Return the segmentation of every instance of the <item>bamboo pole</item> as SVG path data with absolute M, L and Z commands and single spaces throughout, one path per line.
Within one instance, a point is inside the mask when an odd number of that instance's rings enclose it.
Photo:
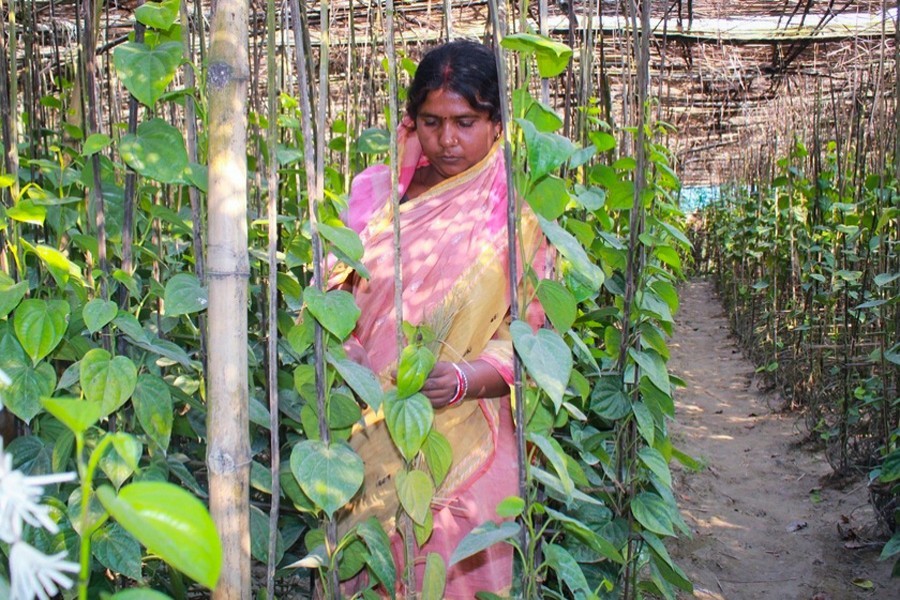
M 222 574 L 212 597 L 216 600 L 250 600 L 249 473 L 250 464 L 248 402 L 247 316 L 249 263 L 247 248 L 247 166 L 246 162 L 247 122 L 246 114 L 248 69 L 247 47 L 248 35 L 248 4 L 240 0 L 218 0 L 210 34 L 211 38 L 207 81 L 209 102 L 209 191 L 208 240 L 209 322 L 208 439 L 207 461 L 210 481 L 210 510 L 217 527 L 223 546 Z

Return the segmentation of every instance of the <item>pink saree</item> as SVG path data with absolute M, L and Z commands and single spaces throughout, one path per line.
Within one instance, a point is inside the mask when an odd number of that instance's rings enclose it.
M 480 163 L 400 206 L 403 318 L 414 324 L 428 323 L 446 330 L 438 359 L 457 362 L 480 359 L 490 363 L 509 384 L 512 380 L 512 348 L 508 330 L 509 305 L 506 178 L 502 148 L 498 142 Z M 430 540 L 415 553 L 417 581 L 422 582 L 426 555 L 436 551 L 448 565 L 450 556 L 462 538 L 477 526 L 489 520 L 499 522 L 495 507 L 502 499 L 518 493 L 514 426 L 510 409 L 510 397 L 470 400 L 435 412 L 435 427 L 449 440 L 454 458 L 448 477 L 437 490 L 432 505 L 434 526 Z M 353 179 L 346 223 L 359 233 L 366 250 L 363 261 L 371 275 L 369 280 L 356 279 L 351 289 L 362 312 L 355 333 L 368 354 L 373 369 L 387 386 L 398 355 L 393 294 L 393 240 L 389 166 L 377 164 Z M 341 519 L 341 530 L 374 515 L 393 533 L 397 504 L 393 475 L 401 469 L 404 462 L 389 439 L 381 414 L 366 410 L 365 424 L 357 427 L 349 441 L 367 464 L 362 492 Z M 498 544 L 448 569 L 445 598 L 471 598 L 481 590 L 502 594 L 509 590 L 512 574 L 512 547 L 506 544 Z M 400 130 L 400 196 L 405 193 L 417 168 L 427 163 L 414 132 L 405 121 Z M 523 217 L 521 241 L 529 257 L 539 249 L 539 226 L 530 214 Z M 395 532 L 391 544 L 399 574 L 402 570 L 402 539 Z M 341 283 L 351 273 L 339 270 L 332 275 L 331 286 Z M 543 316 L 534 310 L 528 321 L 538 324 Z M 536 267 L 545 263 L 542 257 L 532 262 Z

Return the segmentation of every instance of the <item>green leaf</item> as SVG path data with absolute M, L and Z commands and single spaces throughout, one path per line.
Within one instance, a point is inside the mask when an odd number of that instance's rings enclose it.
M 32 200 L 25 199 L 20 201 L 15 205 L 6 209 L 6 216 L 11 219 L 19 222 L 31 224 L 39 226 L 43 226 L 47 213 L 47 207 L 35 204 Z
M 89 351 L 82 359 L 80 365 L 80 381 L 82 389 L 88 400 L 101 402 L 101 416 L 107 416 L 123 405 L 133 393 L 137 382 L 137 369 L 131 360 L 123 356 L 111 357 L 108 351 L 98 348 Z
M 598 291 L 604 280 L 603 271 L 590 259 L 582 246 L 575 237 L 554 222 L 544 219 L 539 214 L 537 218 L 543 231 L 548 239 L 561 254 L 570 261 L 573 267 L 584 279 L 594 292 Z
M 202 286 L 199 280 L 195 275 L 187 273 L 180 273 L 170 278 L 165 287 L 164 300 L 165 316 L 174 316 L 197 313 L 205 310 L 208 304 L 208 290 Z
M 589 138 L 598 151 L 596 152 L 605 152 L 613 149 L 616 145 L 616 140 L 614 136 L 606 132 L 598 131 L 589 133 Z
M 81 434 L 98 421 L 102 415 L 102 407 L 100 402 L 83 400 L 71 398 L 42 398 L 41 403 L 46 410 L 75 434 Z
M 545 176 L 559 169 L 575 152 L 577 148 L 568 138 L 552 133 L 540 133 L 531 122 L 521 118 L 515 120 L 523 130 L 527 148 L 529 172 L 528 173 L 530 181 L 537 182 Z
M 120 150 L 123 160 L 140 175 L 159 182 L 169 184 L 178 182 L 188 163 L 188 159 L 183 137 L 180 131 L 160 118 L 154 118 L 139 125 L 136 134 L 125 134 L 120 144 Z
M 397 367 L 396 382 L 397 395 L 401 398 L 406 398 L 416 393 L 420 390 L 435 364 L 436 359 L 433 353 L 425 346 L 413 344 L 404 347 L 400 354 Z
M 105 508 L 119 523 L 152 553 L 157 555 L 171 566 L 208 588 L 213 589 L 219 577 L 222 560 L 222 548 L 215 526 L 205 506 L 190 493 L 175 485 L 165 482 L 141 482 L 130 484 L 122 488 L 118 495 L 108 486 L 101 486 L 97 491 L 97 495 Z
M 549 565 L 555 571 L 559 581 L 564 582 L 575 598 L 585 598 L 590 595 L 591 591 L 586 578 L 580 566 L 573 556 L 564 548 L 555 544 L 544 544 L 543 548 Z
M 671 387 L 665 361 L 656 351 L 648 349 L 649 350 L 640 351 L 633 348 L 629 348 L 628 353 L 640 367 L 642 371 L 642 375 L 648 377 L 650 380 L 658 389 L 667 394 L 671 394 Z
M 357 532 L 364 541 L 369 552 L 369 566 L 376 577 L 390 593 L 392 598 L 396 597 L 395 591 L 396 579 L 396 571 L 390 548 L 390 540 L 377 519 L 371 516 L 369 519 L 360 523 L 357 528 Z
M 148 437 L 163 451 L 167 451 L 171 437 L 174 419 L 174 406 L 168 384 L 159 376 L 148 373 L 143 373 L 138 377 L 134 391 L 132 401 L 139 424 Z
M 645 447 L 638 451 L 638 456 L 647 468 L 655 475 L 668 487 L 672 488 L 672 482 L 671 473 L 667 462 L 660 452 L 654 448 L 649 447 Z
M 895 555 L 900 554 L 900 532 L 897 532 L 885 545 L 879 557 L 879 560 L 885 560 Z
M 560 523 L 564 529 L 590 548 L 599 554 L 618 564 L 626 564 L 622 555 L 611 542 L 591 529 L 588 525 L 577 519 L 559 511 L 546 507 L 546 511 L 549 516 Z
M 887 285 L 900 277 L 900 272 L 896 273 L 881 273 L 875 276 L 873 280 L 877 287 L 883 287 Z
M 345 340 L 353 330 L 360 315 L 360 310 L 356 305 L 352 294 L 343 290 L 334 290 L 323 292 L 315 287 L 311 286 L 304 289 L 303 298 L 310 313 L 323 327 L 334 335 L 340 340 Z
M 528 435 L 528 440 L 536 446 L 544 455 L 553 467 L 563 486 L 563 490 L 566 496 L 567 502 L 571 501 L 575 487 L 574 483 L 567 469 L 565 457 L 565 452 L 557 441 L 550 437 L 546 437 L 531 431 Z
M 553 325 L 560 332 L 566 332 L 571 328 L 577 316 L 577 303 L 574 297 L 566 287 L 556 281 L 548 279 L 542 279 L 535 290 L 542 307 Z
M 452 449 L 447 439 L 440 433 L 433 428 L 429 433 L 421 449 L 427 465 L 431 473 L 433 479 L 436 485 L 440 486 L 452 466 Z
M 34 367 L 24 362 L 3 360 L 6 357 L 0 356 L 0 366 L 12 382 L 4 391 L 3 405 L 10 411 L 26 423 L 30 423 L 31 419 L 41 411 L 40 399 L 53 393 L 56 386 L 56 373 L 52 366 L 47 363 L 41 363 Z
M 82 277 L 79 267 L 72 262 L 61 252 L 57 249 L 42 245 L 28 246 L 24 240 L 20 240 L 23 246 L 27 247 L 29 251 L 34 253 L 46 267 L 60 287 L 65 287 L 71 277 L 73 277 L 80 282 Z
M 388 392 L 385 397 L 384 407 L 385 419 L 391 437 L 398 449 L 406 460 L 412 460 L 421 448 L 431 429 L 434 416 L 434 411 L 428 398 L 421 394 L 415 394 L 407 398 L 399 398 L 392 392 Z
M 118 315 L 118 305 L 113 301 L 107 301 L 99 298 L 95 298 L 85 304 L 82 311 L 82 315 L 86 326 L 89 332 L 94 333 L 100 331 L 103 327 L 111 322 Z
M 139 542 L 129 533 L 117 523 L 112 523 L 101 528 L 91 536 L 91 551 L 94 557 L 105 567 L 115 573 L 123 575 L 135 581 L 142 582 L 141 550 Z
M 82 156 L 89 157 L 105 149 L 111 144 L 112 140 L 108 135 L 100 133 L 93 133 L 85 141 L 82 147 Z
M 521 359 L 528 372 L 539 386 L 546 392 L 553 402 L 557 412 L 560 410 L 573 363 L 571 352 L 564 340 L 556 333 L 548 329 L 541 329 L 534 334 L 527 323 L 517 320 L 512 323 L 510 327 L 515 350 Z
M 52 300 L 26 299 L 21 302 L 15 312 L 14 323 L 14 329 L 17 337 L 22 347 L 31 358 L 34 365 L 51 352 L 61 341 L 68 325 L 68 319 L 70 311 L 69 304 L 62 300 Z
M 358 261 L 362 259 L 364 250 L 362 243 L 357 233 L 351 229 L 343 226 L 331 226 L 324 223 L 319 223 L 318 226 L 319 233 L 344 255 L 354 261 Z
M 161 592 L 147 588 L 130 588 L 118 592 L 105 598 L 108 600 L 172 600 L 171 597 Z
M 557 219 L 564 213 L 570 199 L 565 180 L 553 175 L 549 175 L 542 178 L 533 186 L 529 190 L 524 198 L 536 213 L 549 220 Z
M 413 521 L 418 524 L 424 524 L 427 519 L 434 493 L 434 486 L 428 474 L 416 469 L 407 472 L 403 471 L 397 472 L 395 483 L 398 497 L 403 508 Z
M 631 412 L 631 405 L 623 389 L 621 379 L 614 377 L 602 377 L 591 393 L 591 410 L 605 419 L 615 421 L 623 418 Z
M 487 522 L 475 528 L 464 537 L 452 554 L 448 566 L 451 567 L 459 562 L 484 550 L 497 543 L 514 538 L 519 534 L 519 525 L 514 522 L 503 522 L 499 526 L 491 521 Z
M 379 410 L 384 398 L 384 393 L 378 379 L 370 369 L 348 359 L 335 358 L 329 351 L 326 355 L 327 362 L 335 367 L 341 377 L 360 398 L 364 402 L 375 411 Z
M 519 516 L 525 510 L 525 502 L 520 496 L 509 496 L 501 501 L 498 505 L 496 510 L 499 517 L 504 518 L 514 518 Z
M 390 134 L 386 129 L 370 128 L 362 131 L 357 143 L 357 150 L 362 154 L 379 154 L 388 152 L 390 145 Z
M 163 94 L 174 77 L 182 58 L 182 45 L 177 42 L 167 42 L 152 48 L 143 43 L 128 41 L 118 46 L 113 53 L 114 64 L 121 81 L 128 91 L 141 103 L 152 108 Z
M 363 461 L 349 446 L 339 442 L 329 445 L 317 440 L 304 440 L 293 447 L 290 460 L 291 470 L 304 493 L 321 509 L 330 517 L 350 500 L 362 485 L 364 474 Z
M 443 598 L 446 584 L 446 567 L 442 558 L 438 553 L 430 552 L 427 556 L 425 570 L 422 583 L 421 598 Z
M 655 425 L 653 416 L 646 404 L 642 402 L 635 402 L 632 406 L 636 421 L 638 430 L 641 435 L 647 443 L 652 445 L 655 440 Z
M 539 77 L 546 78 L 555 77 L 563 72 L 567 67 L 573 52 L 569 46 L 542 36 L 525 33 L 519 33 L 505 36 L 500 44 L 505 48 L 527 54 L 535 54 L 538 66 Z
M 21 302 L 28 290 L 28 284 L 25 280 L 18 283 L 12 283 L 12 279 L 7 282 L 0 282 L 0 319 L 5 317 Z
M 657 534 L 671 536 L 675 535 L 672 525 L 669 506 L 659 495 L 648 492 L 641 492 L 632 499 L 631 506 L 631 511 L 636 520 L 645 528 Z
M 532 101 L 528 106 L 525 116 L 527 120 L 534 124 L 538 131 L 543 132 L 553 132 L 561 128 L 564 124 L 563 119 L 550 107 L 536 101 Z
M 113 449 L 104 453 L 99 462 L 101 468 L 117 489 L 136 471 L 143 451 L 143 446 L 135 437 L 123 431 L 113 434 Z
M 270 527 L 268 515 L 257 507 L 251 505 L 250 510 L 250 529 L 251 557 L 262 563 L 266 562 L 268 558 L 268 550 Z M 280 562 L 283 557 L 284 551 L 284 542 L 280 530 L 276 529 L 276 543 L 275 560 L 276 564 Z
M 170 29 L 175 22 L 179 12 L 179 4 L 178 0 L 165 0 L 162 2 L 151 2 L 145 3 L 138 7 L 134 12 L 135 19 L 148 27 L 164 31 Z

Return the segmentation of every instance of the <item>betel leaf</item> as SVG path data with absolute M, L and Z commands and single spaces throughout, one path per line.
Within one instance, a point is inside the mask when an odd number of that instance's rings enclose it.
M 159 376 L 148 373 L 143 373 L 138 377 L 132 401 L 139 424 L 148 437 L 160 448 L 165 452 L 168 448 L 171 437 L 174 419 L 174 407 L 168 384 Z
M 36 204 L 31 200 L 27 199 L 23 199 L 13 206 L 6 209 L 6 216 L 11 219 L 22 223 L 26 223 L 41 226 L 43 225 L 47 215 L 47 207 Z
M 391 437 L 401 454 L 408 460 L 412 460 L 422 446 L 431 429 L 434 417 L 434 411 L 428 398 L 418 393 L 406 398 L 398 398 L 394 392 L 388 392 L 385 397 L 384 406 L 385 420 Z
M 31 419 L 41 411 L 40 399 L 53 393 L 57 381 L 55 371 L 52 366 L 45 362 L 40 363 L 35 367 L 25 362 L 16 360 L 6 360 L 0 355 L 0 362 L 4 371 L 11 382 L 4 391 L 3 406 L 26 423 L 30 423 Z
M 138 582 L 142 581 L 141 551 L 139 542 L 118 523 L 110 523 L 101 528 L 91 536 L 91 551 L 94 557 L 105 567 L 113 572 L 118 573 Z
M 390 134 L 386 129 L 372 128 L 362 130 L 357 143 L 357 150 L 362 154 L 378 154 L 388 152 L 390 145 Z
M 517 320 L 511 324 L 510 329 L 515 350 L 521 359 L 528 372 L 539 386 L 549 395 L 558 413 L 561 406 L 573 363 L 570 349 L 563 339 L 556 333 L 547 329 L 541 329 L 533 333 L 531 327 L 523 321 Z
M 553 467 L 563 486 L 563 492 L 565 493 L 567 502 L 571 501 L 575 487 L 574 482 L 569 473 L 566 465 L 565 452 L 556 440 L 551 437 L 547 437 L 533 432 L 528 432 L 528 440 L 537 447 Z
M 99 465 L 110 481 L 117 489 L 136 471 L 143 449 L 142 444 L 133 436 L 123 432 L 113 434 L 113 448 L 106 451 L 100 459 Z
M 26 299 L 20 303 L 15 312 L 14 321 L 14 329 L 17 337 L 22 347 L 31 358 L 34 365 L 51 352 L 61 341 L 68 325 L 68 320 L 70 309 L 68 303 L 62 300 L 52 300 Z
M 51 274 L 56 282 L 61 288 L 65 287 L 71 277 L 79 281 L 83 280 L 80 268 L 66 257 L 63 253 L 56 249 L 48 246 L 39 244 L 32 246 L 22 239 L 20 239 L 20 244 L 38 257 Z
M 514 522 L 504 522 L 499 525 L 491 521 L 487 522 L 471 530 L 460 542 L 452 554 L 448 566 L 451 567 L 459 562 L 484 550 L 497 543 L 514 538 L 519 534 L 519 525 Z
M 632 499 L 631 506 L 631 511 L 636 520 L 645 528 L 657 534 L 671 536 L 675 535 L 672 525 L 672 520 L 669 507 L 659 495 L 649 492 L 641 492 Z
M 661 356 L 655 351 L 651 349 L 642 350 L 637 350 L 633 348 L 629 348 L 628 353 L 642 370 L 642 375 L 647 377 L 653 384 L 662 391 L 667 394 L 671 394 L 671 386 L 665 362 Z
M 553 246 L 566 258 L 571 262 L 572 266 L 581 276 L 594 292 L 598 291 L 604 280 L 603 271 L 590 259 L 582 246 L 575 237 L 556 223 L 543 218 L 539 214 L 537 218 L 543 231 Z
M 375 411 L 380 408 L 384 398 L 384 393 L 378 379 L 370 369 L 348 359 L 340 359 L 327 352 L 326 359 L 338 372 L 341 377 L 359 397 L 364 402 Z M 297 330 L 296 325 L 291 331 Z
M 589 526 L 585 523 L 565 513 L 547 507 L 546 511 L 548 515 L 561 524 L 564 529 L 590 548 L 601 555 L 619 564 L 624 564 L 625 561 L 622 555 L 612 542 L 596 532 Z
M 314 503 L 330 517 L 350 500 L 362 485 L 364 473 L 362 459 L 348 446 L 339 442 L 328 445 L 318 440 L 304 440 L 293 447 L 290 460 L 291 470 L 302 490 Z
M 123 160 L 132 168 L 143 176 L 161 183 L 169 184 L 178 182 L 188 163 L 188 159 L 184 140 L 180 131 L 160 118 L 154 118 L 139 125 L 136 134 L 126 134 L 121 140 L 120 149 Z
M 89 157 L 103 150 L 111 144 L 112 140 L 107 134 L 95 133 L 89 136 L 85 141 L 82 147 L 82 156 Z
M 82 316 L 89 332 L 94 333 L 100 331 L 103 327 L 111 322 L 118 315 L 118 305 L 113 301 L 104 300 L 100 298 L 95 298 L 85 304 L 82 310 Z
M 176 569 L 208 588 L 214 588 L 219 577 L 222 560 L 222 549 L 215 525 L 206 508 L 198 499 L 182 488 L 167 482 L 148 482 L 131 483 L 121 489 L 118 496 L 110 486 L 101 486 L 97 491 L 97 495 L 105 508 L 120 524 L 151 552 Z
M 649 447 L 645 447 L 638 451 L 638 456 L 643 464 L 668 487 L 672 487 L 672 479 L 670 470 L 666 460 L 660 452 L 654 448 Z
M 165 287 L 164 298 L 164 308 L 166 316 L 176 316 L 196 313 L 205 310 L 208 304 L 208 291 L 194 274 L 186 273 L 179 273 L 170 278 Z
M 359 261 L 363 256 L 364 248 L 357 233 L 351 229 L 343 226 L 334 226 L 323 223 L 318 223 L 318 232 L 337 249 L 341 251 L 344 255 L 354 261 Z
M 570 199 L 565 180 L 553 175 L 549 175 L 542 178 L 533 186 L 529 190 L 525 196 L 526 200 L 535 212 L 547 219 L 551 220 L 559 218 L 565 211 Z
M 81 434 L 99 420 L 102 415 L 102 407 L 100 402 L 70 398 L 42 398 L 41 403 L 47 412 L 54 416 L 75 434 Z
M 555 77 L 565 70 L 573 53 L 572 49 L 567 45 L 554 41 L 547 37 L 526 33 L 520 33 L 505 36 L 500 44 L 505 48 L 528 54 L 534 54 L 537 61 L 539 75 L 543 78 Z
M 127 41 L 120 45 L 114 50 L 113 57 L 115 68 L 124 86 L 141 103 L 152 108 L 164 93 L 169 84 L 174 78 L 178 66 L 182 60 L 183 46 L 177 42 L 167 42 L 152 48 L 143 43 Z
M 421 525 L 426 522 L 434 494 L 434 485 L 427 473 L 414 469 L 408 472 L 403 471 L 398 472 L 395 479 L 395 484 L 399 500 L 403 508 L 414 522 Z
M 80 381 L 82 389 L 88 400 L 101 402 L 101 416 L 109 415 L 123 405 L 133 393 L 137 382 L 137 370 L 133 362 L 125 356 L 112 357 L 105 349 L 96 348 L 89 351 L 82 359 L 80 365 Z
M 535 290 L 542 307 L 553 325 L 560 332 L 566 332 L 571 328 L 577 316 L 577 303 L 574 297 L 568 289 L 557 281 L 546 279 L 542 279 Z
M 343 290 L 333 290 L 324 292 L 315 287 L 310 286 L 304 290 L 303 297 L 310 314 L 327 330 L 341 340 L 346 339 L 355 327 L 360 312 L 351 293 Z
M 422 585 L 421 598 L 440 598 L 444 597 L 446 581 L 446 566 L 440 554 L 431 551 L 427 556 L 425 570 Z
M 0 319 L 5 317 L 21 302 L 28 290 L 28 281 L 22 281 L 14 284 L 10 278 L 8 281 L 0 281 Z
M 436 485 L 440 486 L 449 471 L 452 464 L 452 449 L 447 438 L 433 428 L 429 433 L 421 448 L 424 457 L 433 479 Z
M 508 496 L 499 503 L 496 509 L 497 515 L 503 518 L 515 518 L 522 514 L 525 508 L 525 502 L 520 496 Z
M 170 596 L 161 592 L 147 588 L 130 588 L 117 592 L 112 595 L 107 597 L 107 600 L 172 600 Z
M 530 121 L 521 118 L 515 120 L 523 130 L 526 143 L 528 159 L 528 173 L 531 181 L 535 182 L 563 166 L 578 148 L 568 138 L 552 133 L 541 133 Z
M 563 547 L 550 543 L 552 544 L 544 544 L 543 549 L 549 565 L 556 573 L 558 579 L 564 583 L 572 593 L 574 598 L 586 598 L 590 595 L 591 591 L 586 578 L 580 566 L 573 556 Z
M 390 548 L 390 540 L 378 520 L 371 516 L 369 519 L 360 523 L 357 528 L 357 533 L 363 540 L 369 552 L 369 566 L 376 577 L 390 593 L 392 598 L 396 596 L 395 590 L 396 570 Z
M 165 0 L 161 2 L 151 2 L 145 3 L 138 7 L 134 12 L 135 19 L 148 27 L 164 31 L 168 30 L 174 24 L 179 12 L 179 0 Z

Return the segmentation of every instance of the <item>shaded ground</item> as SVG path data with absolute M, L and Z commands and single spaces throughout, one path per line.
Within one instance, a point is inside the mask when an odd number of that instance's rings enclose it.
M 672 555 L 696 585 L 694 597 L 710 600 L 771 599 L 823 600 L 864 599 L 900 599 L 900 581 L 890 579 L 890 563 L 877 560 L 881 545 L 872 543 L 876 529 L 863 478 L 830 483 L 831 470 L 821 453 L 801 447 L 807 433 L 796 415 L 773 412 L 780 400 L 756 389 L 753 365 L 743 358 L 728 330 L 728 324 L 711 283 L 696 279 L 683 287 L 677 328 L 671 347 L 670 371 L 686 380 L 688 388 L 678 392 L 678 422 L 672 429 L 675 444 L 707 466 L 697 473 L 675 468 L 676 490 L 683 516 L 695 534 L 693 540 L 683 540 L 674 546 Z

